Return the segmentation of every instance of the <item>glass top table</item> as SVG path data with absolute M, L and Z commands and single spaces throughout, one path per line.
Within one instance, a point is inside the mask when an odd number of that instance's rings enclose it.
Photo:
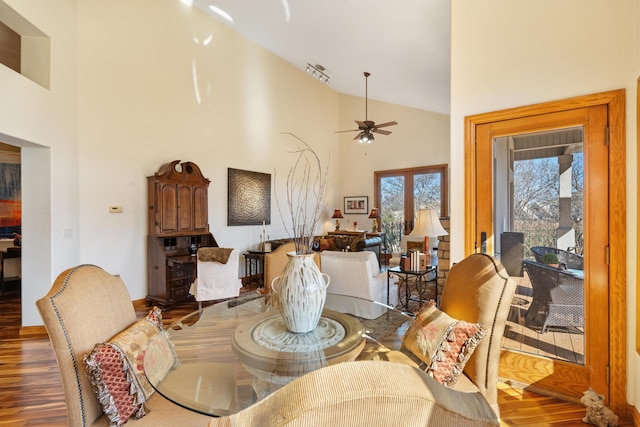
M 323 314 L 316 330 L 303 334 L 290 333 L 285 328 L 278 309 L 271 304 L 269 295 L 250 294 L 212 305 L 184 316 L 168 327 L 166 332 L 155 337 L 146 350 L 143 362 L 145 375 L 156 391 L 169 400 L 190 410 L 213 416 L 230 415 L 251 405 L 299 376 L 324 366 L 356 359 L 366 345 L 370 349 L 382 344 L 390 348 L 398 349 L 404 332 L 412 318 L 406 314 L 382 304 L 353 297 L 328 294 Z

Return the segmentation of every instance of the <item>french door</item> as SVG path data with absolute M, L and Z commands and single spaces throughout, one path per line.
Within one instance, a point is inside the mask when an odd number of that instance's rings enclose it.
M 611 167 L 621 160 L 611 155 L 607 136 L 610 114 L 606 100 L 614 99 L 616 108 L 621 108 L 619 91 L 605 94 L 604 99 L 587 97 L 576 102 L 549 103 L 548 108 L 535 106 L 467 118 L 466 151 L 466 214 L 465 243 L 466 253 L 480 252 L 495 253 L 495 170 L 494 141 L 502 137 L 581 126 L 584 133 L 584 359 L 576 364 L 510 350 L 503 350 L 500 371 L 502 377 L 533 386 L 538 390 L 579 399 L 587 388 L 591 387 L 609 399 L 612 388 L 610 381 L 611 364 L 618 362 L 610 354 L 624 358 L 619 336 L 610 334 L 615 328 L 610 326 L 610 310 L 617 310 L 622 301 L 612 300 L 612 296 L 621 290 L 617 287 L 611 290 L 612 277 L 621 275 L 620 265 L 624 266 L 624 249 L 610 241 L 610 236 L 625 235 L 616 223 L 620 218 L 620 212 L 610 213 L 619 189 L 611 172 L 623 181 L 619 171 Z M 617 386 L 624 383 L 624 366 L 616 365 L 614 371 L 623 378 L 615 378 Z M 623 406 L 624 394 L 615 389 L 614 404 Z M 612 267 L 609 262 L 612 251 L 621 256 Z M 619 121 L 614 125 L 617 138 L 623 139 Z M 617 318 L 616 327 L 625 320 Z M 578 109 L 580 103 L 586 104 Z M 617 139 L 616 150 L 620 143 Z
M 385 234 L 388 250 L 395 252 L 399 251 L 400 240 L 403 234 L 409 234 L 413 228 L 417 210 L 423 208 L 436 209 L 441 217 L 448 217 L 448 188 L 447 165 L 437 165 L 414 168 L 374 172 L 375 190 L 374 199 L 381 216 L 381 227 Z

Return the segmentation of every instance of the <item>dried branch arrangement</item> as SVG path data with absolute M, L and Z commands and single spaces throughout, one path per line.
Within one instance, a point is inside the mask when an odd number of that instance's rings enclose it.
M 295 163 L 288 172 L 286 183 L 286 195 L 288 211 L 288 216 L 284 216 L 276 193 L 276 203 L 285 229 L 295 245 L 296 254 L 306 254 L 311 253 L 315 230 L 326 208 L 326 201 L 328 189 L 328 165 L 324 170 L 316 152 L 304 141 L 292 133 L 282 132 L 297 139 L 303 145 L 288 153 L 296 155 Z M 278 176 L 274 171 L 274 182 Z M 289 218 L 289 225 L 284 218 Z

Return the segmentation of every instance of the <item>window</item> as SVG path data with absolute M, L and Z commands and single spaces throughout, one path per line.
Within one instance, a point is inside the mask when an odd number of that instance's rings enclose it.
M 387 251 L 396 252 L 400 250 L 400 243 L 403 234 L 409 234 L 413 228 L 417 210 L 422 208 L 437 209 L 440 217 L 448 217 L 448 194 L 447 165 L 436 165 L 407 169 L 403 169 L 374 172 L 375 202 L 380 211 L 381 227 L 385 235 Z

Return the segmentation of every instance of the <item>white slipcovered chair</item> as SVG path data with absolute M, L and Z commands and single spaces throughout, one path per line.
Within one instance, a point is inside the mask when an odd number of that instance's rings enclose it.
M 321 271 L 329 275 L 330 283 L 327 289 L 327 308 L 331 308 L 333 302 L 330 298 L 330 294 L 346 295 L 387 304 L 387 272 L 381 272 L 375 253 L 368 251 L 354 252 L 322 251 L 321 256 Z M 386 310 L 382 305 L 379 312 L 363 312 L 355 305 L 351 307 L 335 307 L 339 309 L 364 318 L 376 318 Z M 397 306 L 398 298 L 397 278 L 392 276 L 389 283 L 389 305 Z
M 239 275 L 239 265 L 240 251 L 236 249 L 203 247 L 198 249 L 197 256 L 197 278 L 192 284 L 189 291 L 199 303 L 199 308 L 202 309 L 202 301 L 208 301 L 219 300 L 238 296 L 242 285 Z

